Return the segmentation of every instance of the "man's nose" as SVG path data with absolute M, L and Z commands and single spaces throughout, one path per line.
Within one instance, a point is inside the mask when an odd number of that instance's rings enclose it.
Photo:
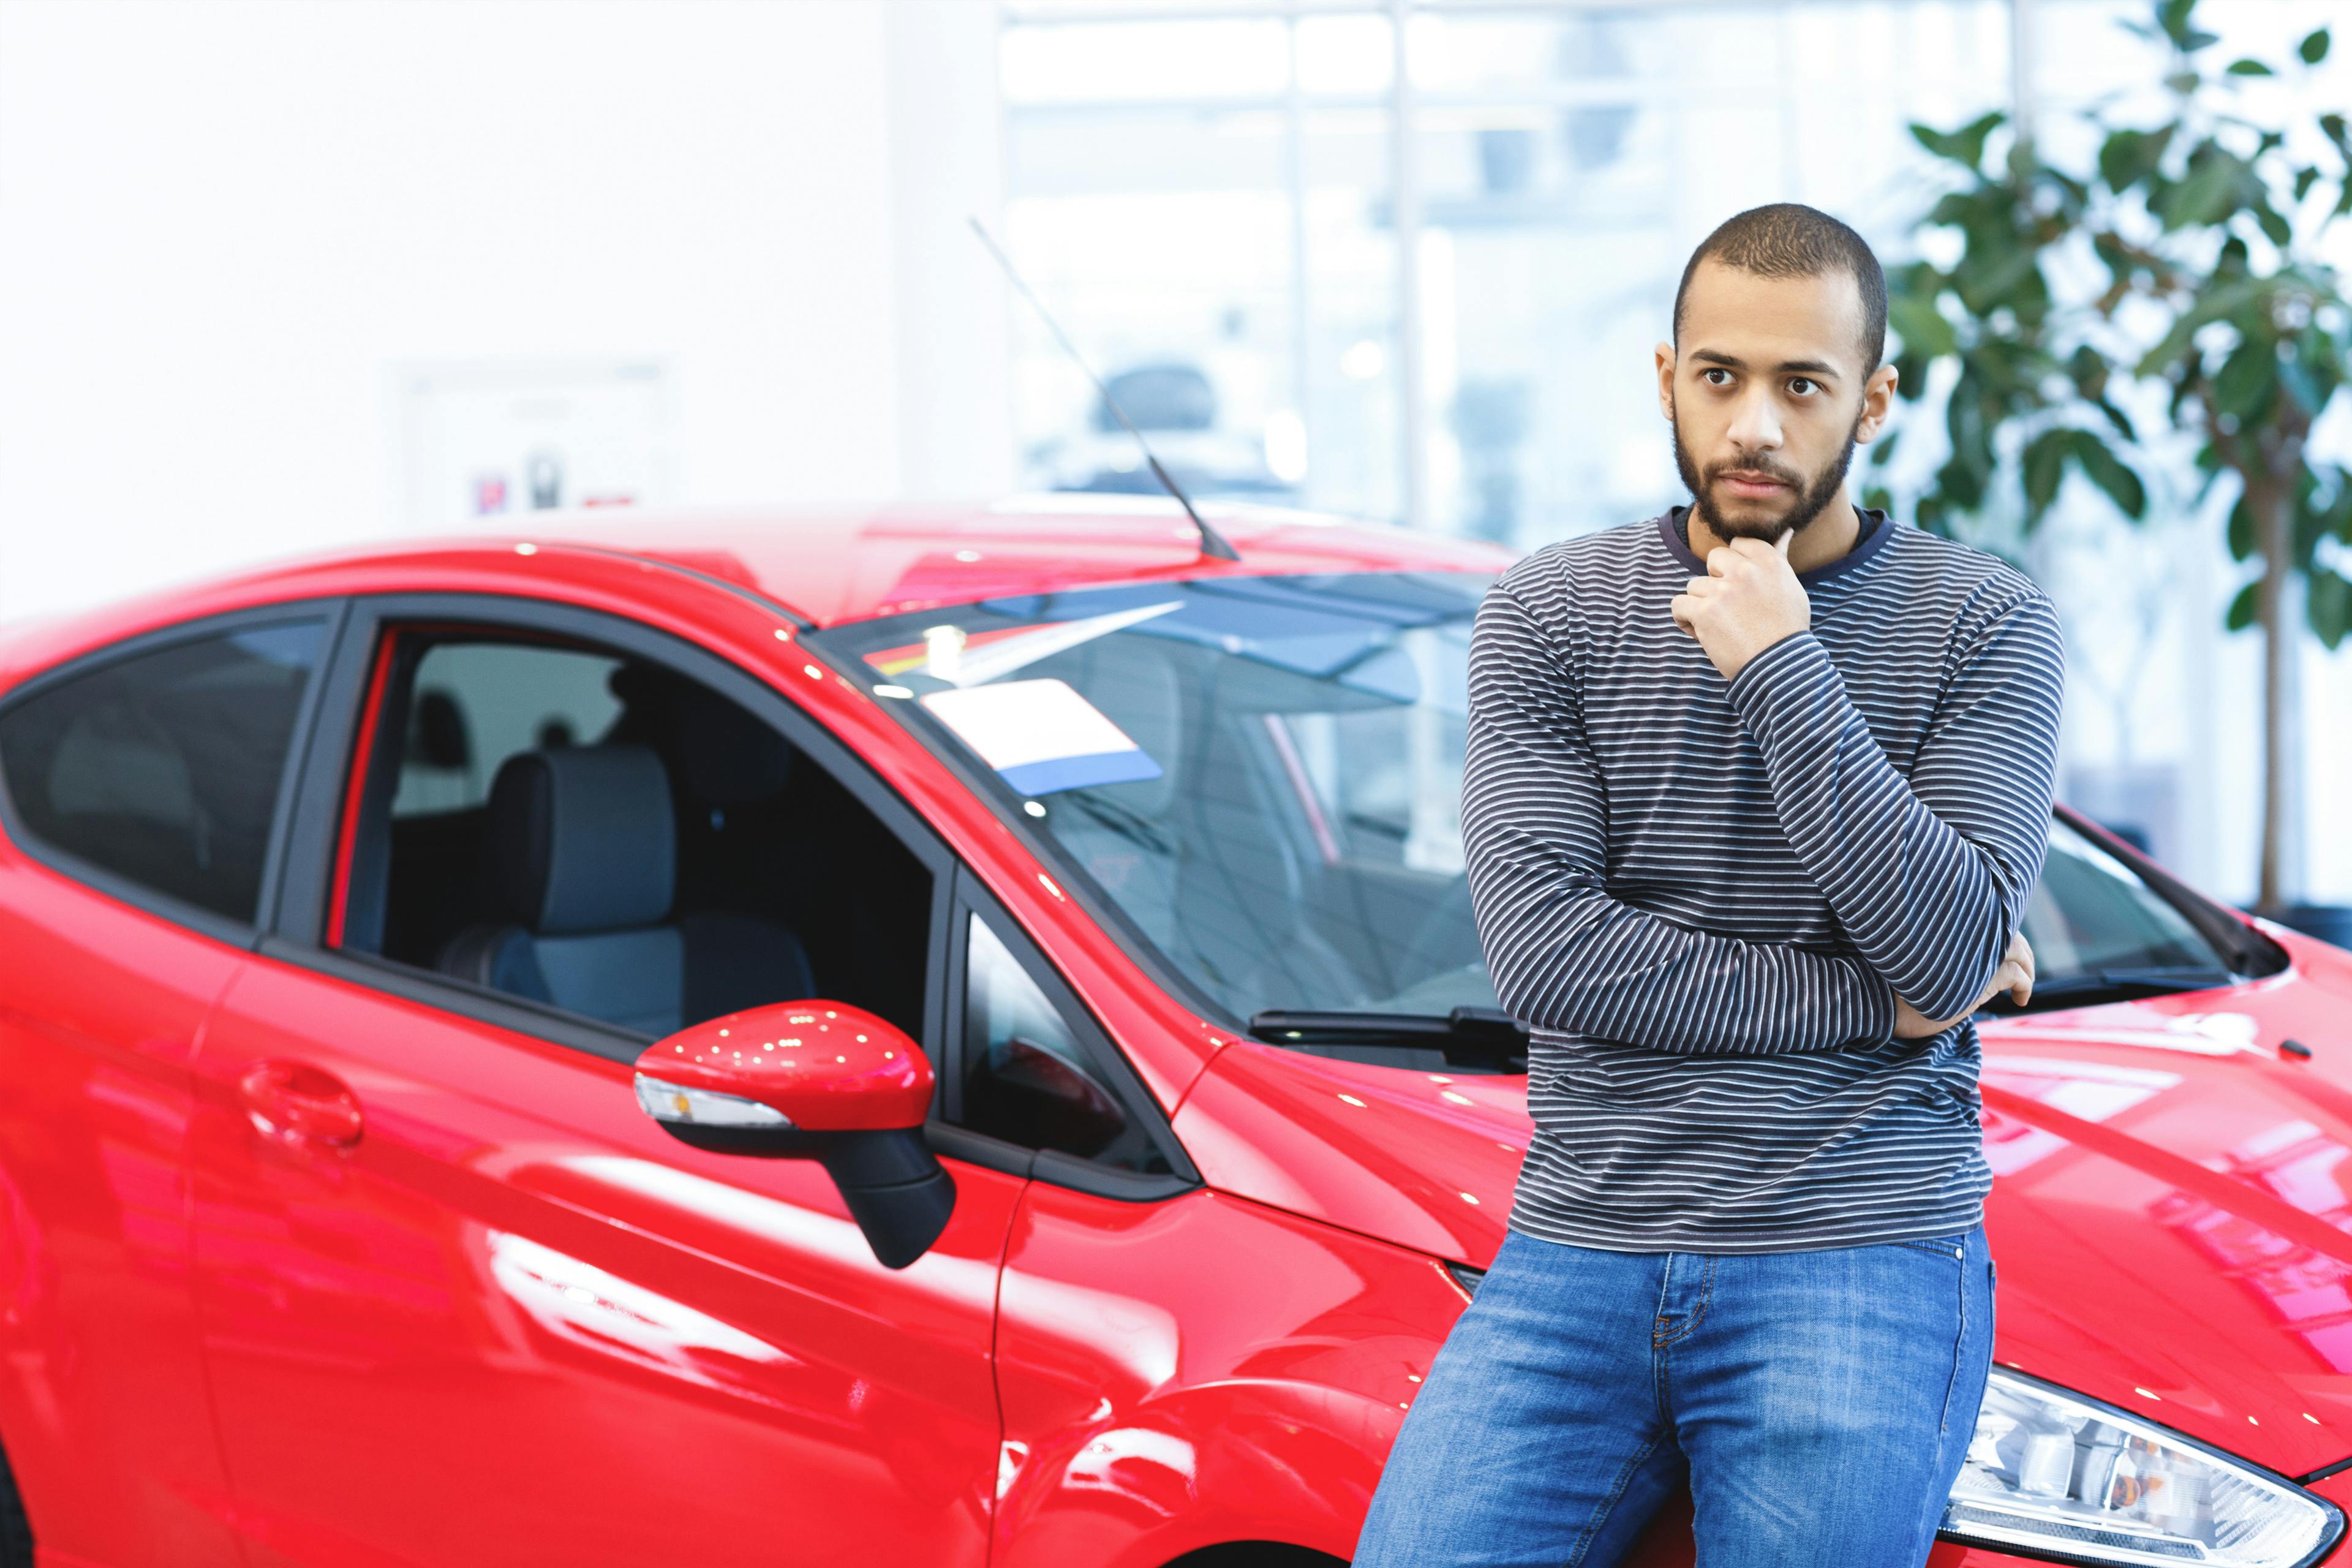
M 1732 444 L 1746 453 L 1776 451 L 1782 443 L 1781 425 L 1770 398 L 1761 387 L 1752 386 L 1744 391 L 1727 434 Z

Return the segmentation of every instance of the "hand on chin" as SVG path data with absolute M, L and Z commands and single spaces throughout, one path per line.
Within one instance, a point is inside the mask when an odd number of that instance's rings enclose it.
M 1759 652 L 1810 626 L 1810 599 L 1787 558 L 1793 531 L 1782 529 L 1769 544 L 1754 536 L 1740 536 L 1710 550 L 1706 556 L 1707 575 L 1690 577 L 1685 593 L 1674 597 L 1669 608 L 1676 624 L 1696 637 L 1726 680 L 1733 679 Z

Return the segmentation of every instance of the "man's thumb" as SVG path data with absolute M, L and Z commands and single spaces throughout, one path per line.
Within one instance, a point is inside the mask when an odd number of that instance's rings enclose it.
M 1795 530 L 1790 529 L 1782 531 L 1773 542 L 1773 548 L 1784 562 L 1788 558 Z

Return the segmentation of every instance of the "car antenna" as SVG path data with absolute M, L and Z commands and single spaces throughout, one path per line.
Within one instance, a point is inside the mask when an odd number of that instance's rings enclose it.
M 1198 531 L 1202 555 L 1230 561 L 1239 561 L 1239 552 L 1202 517 L 1188 496 L 1160 462 L 1143 435 L 1110 394 L 1109 390 L 1014 268 L 1013 262 L 975 215 L 967 219 L 979 238 L 1002 268 L 1014 288 L 1036 311 L 1063 349 L 1089 379 L 1114 416 L 1137 442 L 1155 479 L 1179 503 Z

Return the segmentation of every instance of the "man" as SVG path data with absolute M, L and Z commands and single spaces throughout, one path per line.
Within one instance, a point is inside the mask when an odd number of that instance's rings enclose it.
M 1472 648 L 1464 816 L 1473 902 L 1500 1001 L 1530 1028 L 1530 1105 L 1537 1125 L 1504 1245 L 1402 1428 L 1359 1545 L 1357 1568 L 1617 1563 L 1672 1489 L 1688 1479 L 1701 1568 L 1911 1568 L 1924 1560 L 1973 1427 L 1990 1352 L 1992 1273 L 1979 1219 L 1990 1176 L 1980 1151 L 1973 1010 L 1995 994 L 2030 994 L 2032 962 L 2018 927 L 2045 853 L 2062 686 L 2061 633 L 2048 600 L 1998 561 L 1851 505 L 1843 485 L 1855 446 L 1879 434 L 1892 398 L 1883 272 L 1858 235 L 1819 211 L 1785 204 L 1739 214 L 1701 244 L 1682 278 L 1671 341 L 1656 348 L 1657 392 L 1692 504 L 1654 520 L 1558 543 L 1511 567 L 1481 606 Z

